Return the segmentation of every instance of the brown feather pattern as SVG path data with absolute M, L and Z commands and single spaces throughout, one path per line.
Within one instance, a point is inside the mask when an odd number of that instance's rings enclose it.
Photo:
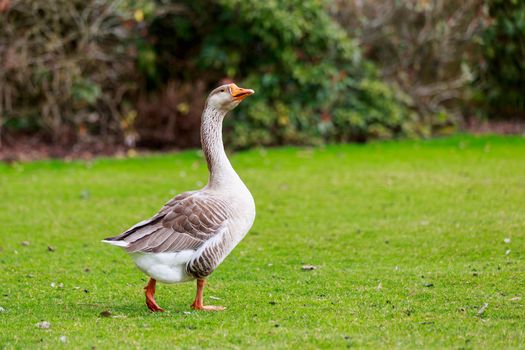
M 153 253 L 170 252 L 177 252 L 190 249 L 196 250 L 223 229 L 227 220 L 232 216 L 231 208 L 226 201 L 211 193 L 204 191 L 197 192 L 187 192 L 177 196 L 171 200 L 155 215 L 150 219 L 134 226 L 120 235 L 106 240 L 129 242 L 127 252 L 149 252 Z
M 226 255 L 228 247 L 227 242 L 229 238 L 227 229 L 224 229 L 217 233 L 217 236 L 211 239 L 209 243 L 204 249 L 200 255 L 188 262 L 186 269 L 188 273 L 196 278 L 204 278 L 210 275 L 215 269 Z

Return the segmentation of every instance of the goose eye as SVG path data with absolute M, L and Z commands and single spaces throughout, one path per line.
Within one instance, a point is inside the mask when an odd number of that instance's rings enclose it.
M 224 92 L 226 90 L 222 89 L 221 88 L 220 92 Z

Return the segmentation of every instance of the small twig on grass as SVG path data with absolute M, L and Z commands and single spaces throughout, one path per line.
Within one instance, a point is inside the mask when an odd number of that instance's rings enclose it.
M 484 303 L 482 307 L 478 310 L 477 315 L 477 316 L 481 317 L 484 313 L 488 307 L 488 303 Z

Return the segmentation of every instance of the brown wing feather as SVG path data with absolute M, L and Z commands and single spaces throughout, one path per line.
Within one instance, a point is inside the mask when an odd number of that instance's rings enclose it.
M 172 199 L 154 216 L 149 220 L 140 223 L 118 236 L 107 239 L 115 241 L 124 241 L 129 243 L 127 250 L 131 252 L 176 252 L 188 249 L 196 250 L 207 240 L 218 232 L 230 215 L 229 207 L 227 202 L 211 194 L 203 192 L 186 192 Z

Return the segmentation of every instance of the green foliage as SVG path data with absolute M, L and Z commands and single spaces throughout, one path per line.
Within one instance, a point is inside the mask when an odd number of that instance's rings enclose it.
M 171 144 L 181 147 L 198 146 L 199 120 L 206 94 L 220 82 L 232 80 L 257 91 L 225 123 L 225 140 L 233 148 L 282 144 L 319 144 L 325 142 L 365 141 L 371 138 L 388 138 L 449 132 L 461 115 L 470 113 L 473 101 L 492 116 L 525 118 L 525 60 L 525 2 L 517 0 L 485 0 L 454 1 L 452 6 L 444 0 L 422 1 L 266 0 L 128 0 L 118 1 L 78 0 L 38 1 L 8 0 L 0 3 L 0 142 L 5 131 L 21 130 L 33 133 L 42 131 L 55 142 L 85 140 L 91 143 L 92 137 L 134 145 L 138 135 L 146 146 Z
M 487 0 L 491 22 L 481 36 L 482 51 L 485 61 L 481 69 L 481 81 L 483 95 L 477 97 L 487 102 L 489 111 L 494 118 L 518 118 L 525 119 L 525 2 L 521 0 Z
M 86 163 L 49 161 L 7 166 L 0 163 L 0 349 L 419 349 L 522 349 L 525 337 L 525 286 L 523 282 L 525 261 L 525 185 L 525 139 L 521 137 L 456 137 L 429 141 L 376 142 L 365 145 L 332 145 L 320 148 L 286 148 L 240 152 L 231 157 L 232 163 L 254 195 L 258 213 L 252 230 L 211 276 L 204 291 L 204 302 L 227 306 L 226 311 L 218 313 L 194 312 L 189 306 L 195 294 L 195 282 L 169 286 L 158 283 L 156 299 L 167 312 L 160 314 L 149 313 L 144 303 L 145 276 L 121 249 L 100 243 L 100 239 L 120 232 L 157 211 L 174 194 L 200 187 L 207 179 L 207 169 L 202 155 L 193 151 L 128 159 L 97 159 Z M 41 321 L 51 322 L 50 330 L 35 327 Z M 318 267 L 312 271 L 301 270 L 306 263 Z M 478 314 L 485 302 L 489 305 L 482 314 Z M 107 309 L 111 317 L 99 315 Z
M 71 93 L 74 100 L 80 102 L 84 102 L 89 105 L 94 105 L 99 97 L 101 96 L 101 89 L 99 85 L 93 82 L 86 79 L 80 79 L 73 84 Z
M 244 0 L 197 1 L 179 0 L 170 1 L 129 0 L 106 3 L 93 0 L 87 2 L 62 0 L 57 7 L 55 3 L 13 0 L 0 14 L 4 26 L 0 56 L 5 58 L 0 74 L 0 127 L 43 129 L 57 141 L 72 133 L 82 136 L 88 133 L 107 136 L 134 144 L 137 130 L 146 144 L 163 144 L 167 142 L 186 147 L 198 145 L 199 120 L 206 93 L 224 79 L 239 81 L 257 91 L 226 123 L 225 139 L 234 148 L 291 143 L 308 144 L 335 141 L 367 140 L 372 137 L 388 138 L 411 133 L 415 123 L 400 97 L 379 80 L 375 68 L 363 58 L 357 45 L 326 12 L 323 1 Z
M 363 59 L 359 48 L 326 12 L 322 1 L 282 1 L 278 0 L 260 1 L 221 0 L 216 2 L 198 1 L 173 1 L 179 6 L 176 11 L 149 19 L 150 37 L 156 51 L 157 63 L 155 72 L 149 72 L 148 77 L 158 86 L 171 79 L 187 82 L 204 80 L 209 89 L 222 79 L 242 80 L 242 84 L 256 90 L 256 94 L 235 111 L 235 116 L 227 121 L 225 137 L 231 146 L 241 148 L 252 146 L 294 143 L 315 143 L 327 141 L 365 140 L 372 137 L 389 138 L 410 133 L 413 122 L 409 112 L 392 89 L 380 81 L 374 67 Z

